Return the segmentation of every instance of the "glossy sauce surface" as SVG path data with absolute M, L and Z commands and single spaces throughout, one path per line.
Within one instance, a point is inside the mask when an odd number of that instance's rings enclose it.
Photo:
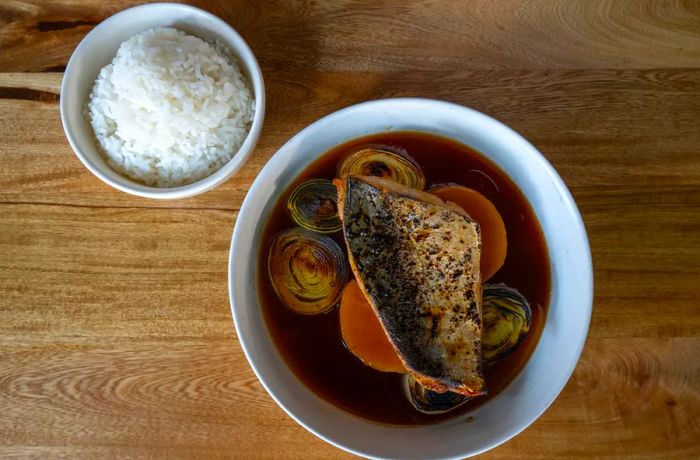
M 512 181 L 494 164 L 469 147 L 441 137 L 411 132 L 400 132 L 375 135 L 350 141 L 329 151 L 307 168 L 278 200 L 266 225 L 260 250 L 258 280 L 261 306 L 270 334 L 282 356 L 298 378 L 319 396 L 340 408 L 358 416 L 381 423 L 407 425 L 432 423 L 448 418 L 462 416 L 495 396 L 513 380 L 531 355 L 542 331 L 550 296 L 550 276 L 548 255 L 540 226 L 528 202 Z M 419 163 L 427 179 L 427 186 L 451 182 L 475 189 L 491 200 L 503 218 L 508 236 L 508 249 L 505 264 L 487 283 L 504 283 L 519 290 L 528 300 L 532 308 L 532 324 L 527 338 L 517 350 L 488 369 L 486 373 L 488 395 L 475 398 L 452 412 L 440 415 L 427 415 L 414 410 L 404 395 L 401 375 L 376 371 L 362 364 L 344 345 L 341 335 L 337 307 L 325 314 L 314 316 L 301 316 L 287 309 L 276 296 L 267 275 L 267 254 L 275 233 L 295 225 L 286 212 L 286 202 L 290 193 L 299 183 L 312 178 L 334 178 L 338 164 L 345 155 L 367 147 L 375 147 L 406 152 Z M 345 251 L 345 245 L 339 232 L 334 237 Z

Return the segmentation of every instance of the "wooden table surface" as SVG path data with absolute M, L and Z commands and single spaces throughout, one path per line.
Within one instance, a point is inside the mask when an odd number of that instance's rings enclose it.
M 589 233 L 595 268 L 595 305 L 589 336 L 581 361 L 563 393 L 541 418 L 518 437 L 482 456 L 502 459 L 601 458 L 700 458 L 700 1 L 576 0 L 502 1 L 194 1 L 239 29 L 258 57 L 267 83 L 268 113 L 259 147 L 240 173 L 219 188 L 192 199 L 164 202 L 135 198 L 107 187 L 80 164 L 64 137 L 59 116 L 59 87 L 66 61 L 79 40 L 100 21 L 135 2 L 124 0 L 1 0 L 0 13 L 0 457 L 164 457 L 325 458 L 349 456 L 307 433 L 274 404 L 253 375 L 234 334 L 227 292 L 227 259 L 232 227 L 247 189 L 265 162 L 294 133 L 323 115 L 362 100 L 396 96 L 421 96 L 455 101 L 497 117 L 523 134 L 554 164 L 577 200 Z

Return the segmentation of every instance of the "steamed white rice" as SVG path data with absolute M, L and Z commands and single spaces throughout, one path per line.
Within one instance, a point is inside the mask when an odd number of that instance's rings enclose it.
M 228 49 L 219 43 L 210 43 L 172 28 L 157 28 L 135 35 L 121 45 L 113 62 L 102 69 L 96 81 L 87 107 L 88 115 L 97 139 L 110 166 L 120 173 L 145 184 L 160 187 L 170 187 L 192 183 L 213 173 L 229 161 L 245 140 L 254 114 L 254 98 L 236 59 Z

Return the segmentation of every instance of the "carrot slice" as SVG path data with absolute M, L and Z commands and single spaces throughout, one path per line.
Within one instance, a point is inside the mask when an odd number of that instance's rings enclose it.
M 339 310 L 341 333 L 347 348 L 365 364 L 379 371 L 405 373 L 406 370 L 389 340 L 378 318 L 355 280 L 351 280 L 344 289 L 342 296 Z
M 483 281 L 485 281 L 495 274 L 504 264 L 507 251 L 507 241 L 505 225 L 502 218 L 493 203 L 476 191 L 460 185 L 449 184 L 434 187 L 429 191 L 442 199 L 455 203 L 464 209 L 474 220 L 480 224 L 482 242 L 482 246 L 480 267 Z

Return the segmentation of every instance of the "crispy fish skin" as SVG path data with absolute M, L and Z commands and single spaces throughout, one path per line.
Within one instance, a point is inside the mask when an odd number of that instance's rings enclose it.
M 404 365 L 421 384 L 434 391 L 451 391 L 470 396 L 486 393 L 481 360 L 481 283 L 479 265 L 481 248 L 480 229 L 458 206 L 444 202 L 434 195 L 406 188 L 390 180 L 354 175 L 335 180 L 339 195 L 339 210 L 351 266 L 360 287 L 372 306 Z

